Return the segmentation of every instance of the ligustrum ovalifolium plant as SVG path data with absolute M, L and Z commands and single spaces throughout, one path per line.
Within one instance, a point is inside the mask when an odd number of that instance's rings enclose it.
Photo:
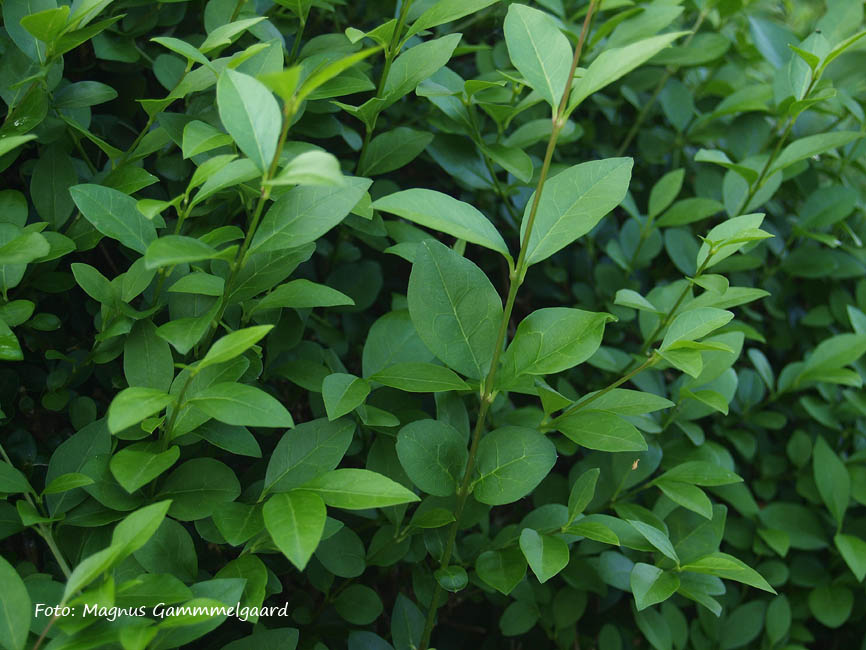
M 10 650 L 222 648 L 229 650 L 761 649 L 866 648 L 866 401 L 862 389 L 866 348 L 866 41 L 861 0 L 367 0 L 2 0 L 0 43 L 0 497 L 0 647 Z

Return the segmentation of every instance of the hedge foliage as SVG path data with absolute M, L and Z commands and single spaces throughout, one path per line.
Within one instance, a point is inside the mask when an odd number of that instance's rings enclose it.
M 0 36 L 0 95 L 7 109 L 0 133 L 0 416 L 3 426 L 0 467 L 0 646 L 7 648 L 428 649 L 571 648 L 684 650 L 859 648 L 866 632 L 866 399 L 861 389 L 866 369 L 866 167 L 863 3 L 858 0 L 524 0 L 206 0 L 3 0 Z

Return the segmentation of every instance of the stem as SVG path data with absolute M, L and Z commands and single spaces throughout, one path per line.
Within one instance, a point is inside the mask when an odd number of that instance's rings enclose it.
M 35 529 L 38 534 L 44 539 L 65 577 L 68 579 L 71 574 L 70 568 L 55 542 L 50 525 L 46 525 L 42 523 L 38 523 Z M 14 465 L 6 452 L 4 447 L 0 443 L 0 455 L 3 459 L 10 467 L 14 468 Z M 30 494 L 25 492 L 24 496 L 28 503 L 38 512 L 38 509 Z
M 789 136 L 798 117 L 792 116 L 787 119 L 786 125 L 771 154 L 768 158 L 758 177 L 752 185 L 746 198 L 737 211 L 739 213 L 747 209 L 754 197 L 763 185 L 767 175 L 773 163 L 777 158 L 783 145 Z M 813 74 L 804 96 L 805 97 L 809 96 L 817 79 Z
M 301 39 L 304 33 L 306 22 L 306 18 L 300 20 L 300 24 L 298 29 L 296 32 L 291 52 L 290 52 L 288 61 L 289 65 L 293 64 L 297 58 L 299 52 Z
M 632 141 L 639 131 L 642 125 L 671 76 L 680 70 L 680 66 L 668 66 L 665 73 L 659 81 L 652 94 L 649 100 L 641 109 L 636 119 L 633 123 L 625 139 L 617 151 L 617 156 L 622 156 Z M 707 11 L 701 11 L 689 35 L 683 43 L 683 47 L 688 46 L 699 30 L 707 15 Z
M 656 364 L 660 358 L 655 351 L 646 361 L 609 385 L 583 400 L 570 406 L 561 413 L 556 419 L 564 418 L 585 407 L 597 399 L 626 382 L 644 370 Z
M 402 32 L 413 0 L 403 0 L 390 44 L 385 53 L 385 62 L 377 88 L 375 98 L 381 98 L 384 91 L 385 84 L 392 64 L 399 52 Z M 356 172 L 363 170 L 366 154 L 379 113 L 377 110 L 366 125 L 364 141 L 359 156 Z
M 500 358 L 505 342 L 518 289 L 522 283 L 528 266 L 527 253 L 531 234 L 541 196 L 559 135 L 566 121 L 567 104 L 574 76 L 592 17 L 599 0 L 590 0 L 590 6 L 584 22 L 567 81 L 560 103 L 553 116 L 553 125 L 532 204 L 530 210 L 516 265 L 510 275 L 509 290 L 499 327 L 490 368 L 482 385 L 479 411 L 472 435 L 466 467 L 457 494 L 455 517 L 441 561 L 440 566 L 447 567 L 451 559 L 463 511 L 470 492 L 472 478 L 477 451 L 487 414 L 496 396 L 494 386 Z M 434 587 L 419 650 L 428 649 L 442 590 L 438 583 Z

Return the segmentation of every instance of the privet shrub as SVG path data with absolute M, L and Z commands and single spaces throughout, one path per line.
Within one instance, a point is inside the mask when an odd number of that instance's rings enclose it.
M 182 2 L 3 0 L 0 85 L 7 112 L 0 134 L 0 340 L 2 403 L 0 647 L 9 648 L 411 649 L 504 648 L 621 649 L 858 648 L 864 636 L 866 551 L 866 412 L 860 358 L 866 349 L 864 67 L 862 2 L 540 0 L 526 4 L 492 0 L 286 0 Z

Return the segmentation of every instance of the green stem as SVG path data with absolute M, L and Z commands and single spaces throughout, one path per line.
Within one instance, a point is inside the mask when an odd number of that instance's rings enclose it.
M 300 49 L 300 44 L 306 25 L 306 18 L 300 20 L 300 24 L 295 36 L 291 52 L 290 52 L 288 61 L 289 65 L 293 64 L 296 60 Z
M 509 290 L 499 327 L 490 368 L 482 385 L 479 411 L 472 434 L 466 467 L 457 494 L 454 522 L 451 526 L 447 543 L 439 565 L 447 568 L 451 559 L 463 511 L 470 492 L 478 447 L 487 415 L 496 395 L 495 380 L 518 290 L 523 281 L 528 266 L 527 257 L 530 239 L 540 200 L 559 135 L 566 121 L 567 104 L 574 76 L 592 17 L 598 0 L 591 0 L 589 10 L 584 22 L 567 81 L 560 103 L 553 115 L 553 125 L 532 204 L 526 222 L 526 227 L 515 267 L 510 274 Z M 434 587 L 419 650 L 428 650 L 442 589 L 437 583 Z
M 572 405 L 563 411 L 556 419 L 563 418 L 580 410 L 607 393 L 625 383 L 644 370 L 653 366 L 659 361 L 660 357 L 654 352 L 646 361 L 606 387 L 598 391 L 586 399 Z
M 44 539 L 65 577 L 68 579 L 71 574 L 70 568 L 59 549 L 53 536 L 50 525 L 46 525 L 43 523 L 38 523 L 35 529 L 38 534 Z M 4 447 L 0 443 L 0 455 L 9 466 L 14 468 L 14 465 L 6 452 Z M 25 500 L 38 512 L 36 504 L 29 493 L 24 493 Z
M 403 0 L 400 11 L 390 44 L 385 53 L 385 63 L 377 87 L 375 98 L 381 98 L 384 92 L 384 88 L 393 62 L 399 53 L 402 45 L 401 40 L 402 32 L 413 0 Z M 366 124 L 364 140 L 359 156 L 356 173 L 363 169 L 367 151 L 377 120 L 380 111 L 376 111 Z

